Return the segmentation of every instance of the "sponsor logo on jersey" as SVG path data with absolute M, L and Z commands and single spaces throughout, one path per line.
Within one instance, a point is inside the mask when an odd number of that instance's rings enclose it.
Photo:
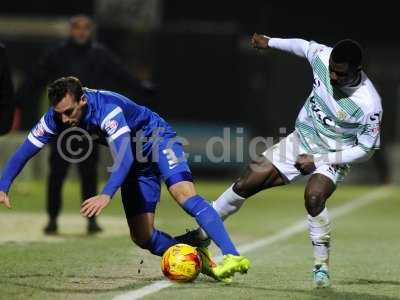
M 314 77 L 314 81 L 313 84 L 315 88 L 316 88 L 320 87 L 321 83 L 316 77 Z
M 318 106 L 316 102 L 313 97 L 311 98 L 310 99 L 311 104 L 312 102 L 311 108 L 319 120 L 321 122 L 326 126 L 335 126 L 335 125 L 334 121 L 321 110 Z
M 41 137 L 45 135 L 46 131 L 44 127 L 41 123 L 38 123 L 34 129 L 32 130 L 32 134 L 36 137 Z
M 370 121 L 375 122 L 373 121 L 379 120 L 380 114 L 381 113 L 376 113 L 371 116 L 370 117 Z
M 105 124 L 105 131 L 106 131 L 108 135 L 112 135 L 117 130 L 118 126 L 118 122 L 115 120 L 108 120 Z

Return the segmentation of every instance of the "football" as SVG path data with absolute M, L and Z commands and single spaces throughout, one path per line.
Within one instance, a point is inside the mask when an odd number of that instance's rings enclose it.
M 161 260 L 161 269 L 164 275 L 169 279 L 176 282 L 190 282 L 195 280 L 198 276 L 201 270 L 201 260 L 200 255 L 197 250 L 193 247 L 185 244 L 176 244 L 168 249 L 164 254 Z

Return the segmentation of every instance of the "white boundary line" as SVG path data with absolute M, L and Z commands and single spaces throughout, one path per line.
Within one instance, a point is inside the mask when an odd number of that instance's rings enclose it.
M 286 228 L 270 236 L 265 237 L 255 241 L 238 247 L 239 252 L 243 254 L 250 252 L 259 248 L 267 246 L 286 239 L 308 229 L 307 221 L 301 220 Z M 346 215 L 352 211 L 367 205 L 391 193 L 392 189 L 389 187 L 376 188 L 373 192 L 372 192 L 354 199 L 354 200 L 334 209 L 330 210 L 330 215 L 332 219 Z M 173 282 L 166 280 L 160 280 L 158 281 L 135 290 L 117 296 L 111 299 L 114 300 L 133 300 L 140 299 L 146 296 L 157 292 L 173 285 Z

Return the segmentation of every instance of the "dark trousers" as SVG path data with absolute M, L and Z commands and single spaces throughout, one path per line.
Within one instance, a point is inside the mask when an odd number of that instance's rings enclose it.
M 50 170 L 48 178 L 47 197 L 47 211 L 50 218 L 55 219 L 58 217 L 62 207 L 62 187 L 67 174 L 68 169 L 71 164 L 63 159 L 58 152 L 56 143 L 51 144 L 51 151 L 49 160 Z M 98 152 L 98 146 L 94 143 L 92 154 L 84 161 L 76 164 L 78 168 L 78 173 L 80 178 L 81 188 L 81 202 L 96 195 L 97 191 L 98 176 L 97 174 Z

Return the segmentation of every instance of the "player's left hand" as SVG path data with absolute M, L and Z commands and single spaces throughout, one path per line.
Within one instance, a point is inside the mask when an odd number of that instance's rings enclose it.
M 0 204 L 2 204 L 6 207 L 10 209 L 11 209 L 11 204 L 10 200 L 8 196 L 4 191 L 0 191 Z
M 254 33 L 251 39 L 250 43 L 253 48 L 260 49 L 267 49 L 270 38 L 267 37 L 267 36 L 260 34 Z
M 100 215 L 104 208 L 108 205 L 111 200 L 110 196 L 108 195 L 102 194 L 90 198 L 85 201 L 82 203 L 80 213 L 84 216 L 89 218 L 91 217 Z
M 300 171 L 302 175 L 306 175 L 310 174 L 315 171 L 316 167 L 314 161 L 314 159 L 312 155 L 304 154 L 302 154 L 298 156 L 296 162 L 294 166 Z

